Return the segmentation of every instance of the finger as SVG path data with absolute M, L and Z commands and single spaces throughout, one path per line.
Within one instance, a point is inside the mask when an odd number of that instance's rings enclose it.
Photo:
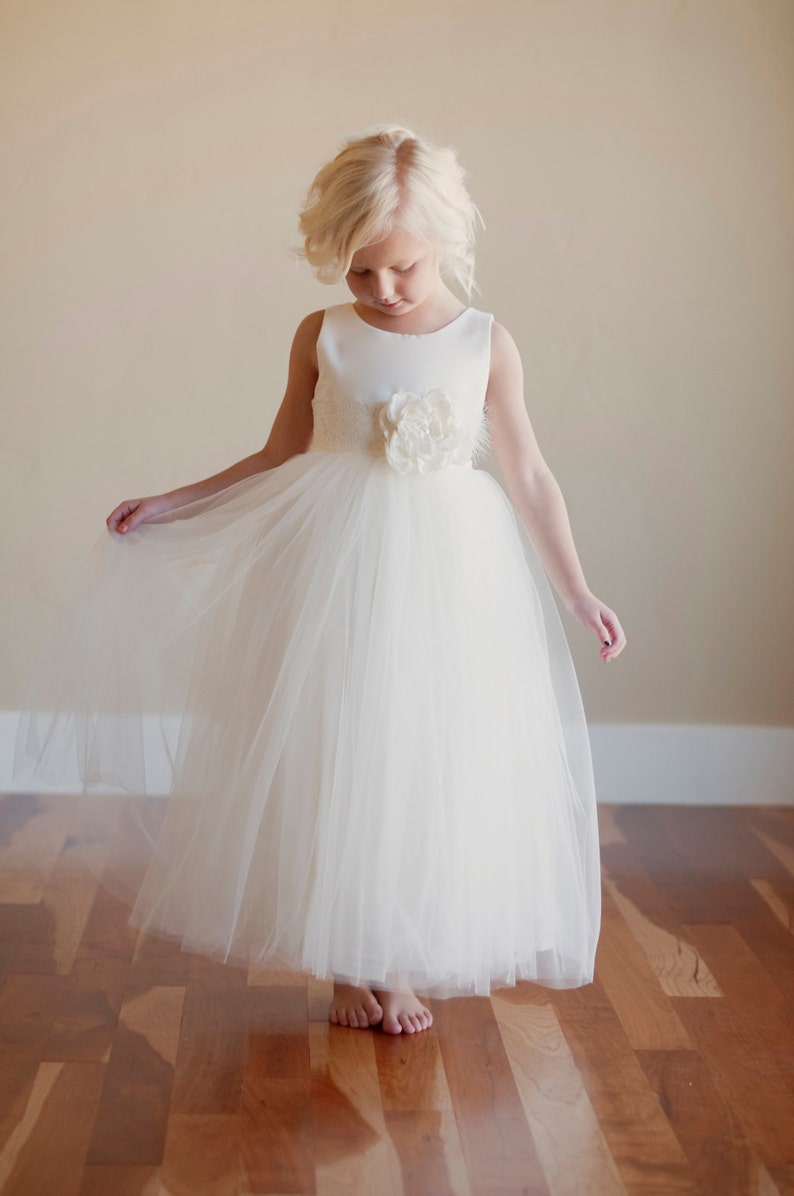
M 123 534 L 135 529 L 141 521 L 140 507 L 134 508 L 128 508 L 129 512 L 120 522 L 117 529 Z
M 603 646 L 610 647 L 614 641 L 614 637 L 611 629 L 606 619 L 600 618 L 596 629 Z
M 626 637 L 622 627 L 616 617 L 610 623 L 611 641 L 612 645 L 615 650 L 615 654 L 619 653 L 626 646 Z
M 120 523 L 124 522 L 124 517 L 129 509 L 125 504 L 121 504 L 112 510 L 106 519 L 106 525 L 109 531 L 118 531 Z
M 615 622 L 611 629 L 610 644 L 603 644 L 600 650 L 603 659 L 607 663 L 615 659 L 619 656 L 626 644 L 626 638 L 617 620 Z
M 622 638 L 622 630 L 615 615 L 607 609 L 601 612 L 599 620 L 599 633 L 602 645 L 606 647 L 617 646 Z

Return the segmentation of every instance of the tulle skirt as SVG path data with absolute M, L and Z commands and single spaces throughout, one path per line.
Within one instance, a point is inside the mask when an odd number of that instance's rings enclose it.
M 500 485 L 484 470 L 453 467 L 425 475 L 398 476 L 383 460 L 352 452 L 311 451 L 142 525 L 126 536 L 102 531 L 34 669 L 16 738 L 15 777 L 75 787 L 80 796 L 79 845 L 105 886 L 130 902 L 130 924 L 219 960 L 301 970 L 382 988 L 406 981 L 426 995 L 482 994 L 525 978 L 558 988 L 590 982 L 601 914 L 595 795 L 587 727 L 573 665 L 554 601 L 531 542 Z

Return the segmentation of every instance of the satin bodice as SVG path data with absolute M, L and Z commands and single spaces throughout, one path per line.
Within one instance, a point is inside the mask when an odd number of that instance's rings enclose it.
M 312 405 L 314 418 L 313 451 L 359 452 L 375 457 L 387 457 L 387 444 L 400 442 L 407 472 L 413 459 L 422 473 L 446 464 L 471 465 L 488 442 L 484 403 L 490 367 L 491 314 L 468 308 L 441 330 L 420 334 L 390 332 L 367 324 L 356 312 L 351 302 L 327 308 L 317 343 L 319 374 Z M 454 453 L 447 448 L 455 441 Z M 433 451 L 440 444 L 441 454 Z

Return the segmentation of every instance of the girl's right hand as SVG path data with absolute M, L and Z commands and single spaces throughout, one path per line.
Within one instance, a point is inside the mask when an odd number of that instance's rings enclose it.
M 169 509 L 168 503 L 160 496 L 152 496 L 139 499 L 125 500 L 116 507 L 106 519 L 106 525 L 110 534 L 115 533 L 126 534 L 152 517 Z

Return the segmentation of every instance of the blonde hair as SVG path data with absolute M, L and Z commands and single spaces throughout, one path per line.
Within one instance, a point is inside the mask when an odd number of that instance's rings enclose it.
M 359 249 L 382 240 L 398 227 L 438 248 L 440 273 L 457 281 L 468 296 L 474 287 L 474 246 L 477 221 L 485 225 L 466 188 L 466 175 L 453 149 L 436 146 L 402 125 L 381 125 L 358 137 L 348 139 L 339 153 L 318 172 L 309 189 L 300 213 L 299 227 L 305 241 L 299 253 L 308 260 L 320 282 L 339 282 L 349 271 L 352 258 Z

